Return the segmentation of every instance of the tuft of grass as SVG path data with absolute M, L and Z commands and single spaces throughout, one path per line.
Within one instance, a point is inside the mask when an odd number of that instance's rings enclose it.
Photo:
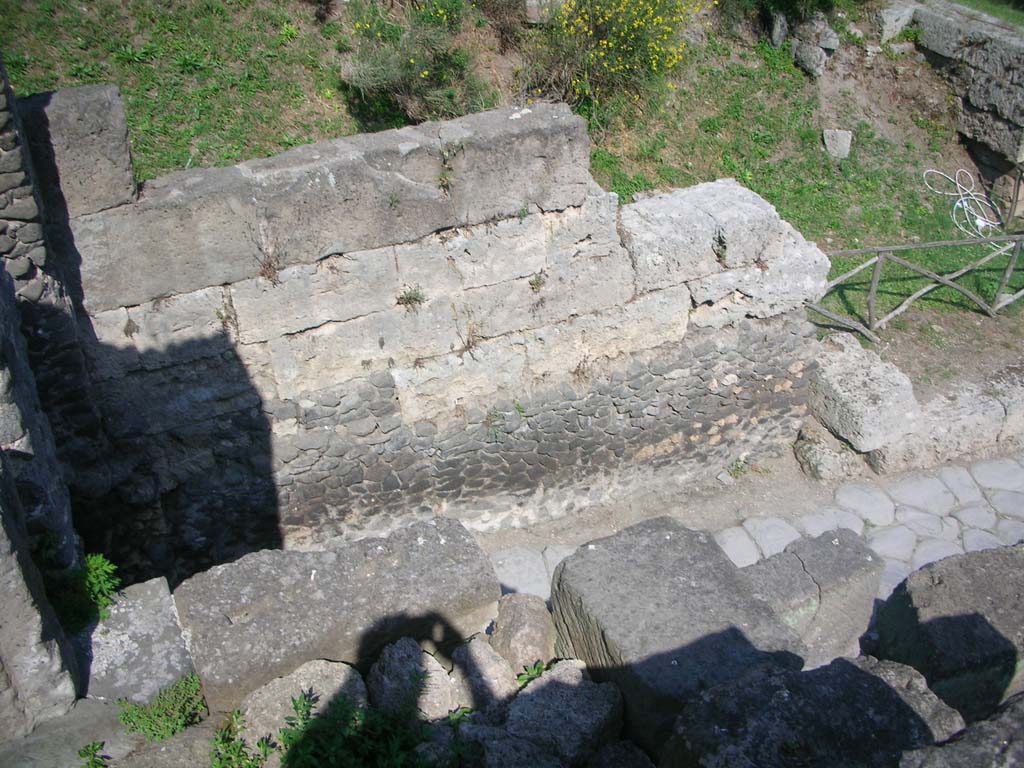
M 201 688 L 201 681 L 195 673 L 189 673 L 170 686 L 160 691 L 152 703 L 145 705 L 136 704 L 124 699 L 118 699 L 119 714 L 118 719 L 130 733 L 137 732 L 142 734 L 150 741 L 162 741 L 192 725 L 201 722 L 207 711 Z
M 421 287 L 417 285 L 415 286 L 409 286 L 405 287 L 402 293 L 396 298 L 396 304 L 403 307 L 407 310 L 413 310 L 417 308 L 426 301 L 426 297 Z

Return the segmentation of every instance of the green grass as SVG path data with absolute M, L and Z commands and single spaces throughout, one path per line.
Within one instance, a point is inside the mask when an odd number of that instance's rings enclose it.
M 1009 2 L 1005 0 L 954 0 L 959 4 L 992 16 L 1020 27 L 1024 27 L 1024 3 L 1018 2 Z
M 927 146 L 897 146 L 876 134 L 866 122 L 856 125 L 851 157 L 837 164 L 822 149 L 816 87 L 792 64 L 787 47 L 777 50 L 763 43 L 749 51 L 710 37 L 707 44 L 693 49 L 677 81 L 634 111 L 622 114 L 618 127 L 596 138 L 591 167 L 597 180 L 627 202 L 638 191 L 655 187 L 685 186 L 730 176 L 772 202 L 784 218 L 826 251 L 919 241 L 952 240 L 963 237 L 951 224 L 949 202 L 932 194 L 923 185 L 921 174 L 926 167 L 944 167 L 942 149 L 954 141 L 953 115 L 942 108 L 929 115 L 910 114 L 897 117 L 919 127 L 928 137 Z M 983 256 L 985 251 L 975 247 L 914 252 L 911 260 L 942 274 Z M 899 301 L 926 281 L 890 265 L 881 284 L 878 304 L 880 311 L 895 307 Z M 864 315 L 869 271 L 829 295 L 826 304 L 842 312 Z M 999 258 L 986 269 L 961 280 L 964 285 L 990 299 L 1006 262 Z M 921 303 L 940 308 L 974 306 L 967 299 L 946 288 L 925 296 Z M 847 271 L 865 258 L 833 258 L 833 277 Z M 1018 271 L 1012 287 L 1024 288 L 1024 275 Z
M 71 85 L 111 81 L 119 86 L 126 106 L 137 178 L 144 179 L 187 167 L 235 164 L 244 159 L 270 155 L 299 144 L 355 132 L 356 126 L 346 109 L 336 65 L 337 25 L 320 28 L 313 22 L 313 6 L 292 0 L 170 0 L 158 3 L 149 0 L 0 0 L 0 46 L 15 93 L 26 95 Z
M 118 699 L 119 714 L 118 719 L 129 733 L 139 732 L 150 741 L 162 741 L 191 726 L 201 722 L 207 711 L 202 692 L 200 678 L 194 673 L 188 673 L 171 685 L 161 690 L 150 704 L 144 705 L 133 703 L 125 699 Z

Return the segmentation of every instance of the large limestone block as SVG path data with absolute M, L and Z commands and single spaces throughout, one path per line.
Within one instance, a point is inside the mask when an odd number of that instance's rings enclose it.
M 830 261 L 813 243 L 808 243 L 795 229 L 781 221 L 785 231 L 782 255 L 772 260 L 760 260 L 754 264 L 726 270 L 688 283 L 695 306 L 691 319 L 694 325 L 717 327 L 736 322 L 746 317 L 765 318 L 784 313 L 801 307 L 808 301 L 815 301 L 825 294 Z
M 900 768 L 974 768 L 1024 765 L 1024 730 L 1021 726 L 1024 721 L 1024 695 L 1018 695 L 1009 700 L 989 719 L 971 724 L 953 739 L 942 744 L 904 753 L 899 764 Z
M 0 591 L 3 595 L 3 620 L 0 624 L 0 742 L 17 738 L 29 732 L 39 723 L 64 715 L 73 705 L 76 694 L 75 677 L 77 671 L 73 654 L 47 600 L 39 574 L 31 559 L 20 505 L 6 458 L 0 455 Z
M 148 302 L 159 298 L 239 281 L 258 274 L 267 255 L 262 252 L 252 178 L 236 167 L 181 171 L 147 183 L 137 203 L 82 216 L 70 221 L 80 266 L 84 305 L 90 313 Z
M 1024 544 L 945 558 L 911 574 L 879 609 L 877 618 L 878 656 L 911 665 L 925 676 L 932 690 L 971 722 L 988 716 L 1007 698 L 1024 690 L 1024 570 Z
M 135 188 L 125 112 L 118 89 L 112 85 L 88 85 L 39 94 L 18 101 L 18 107 L 45 206 L 51 219 L 71 218 L 130 203 L 135 199 Z
M 554 577 L 552 601 L 560 654 L 584 660 L 597 678 L 616 682 L 624 695 L 629 736 L 651 752 L 656 752 L 669 736 L 672 722 L 685 702 L 704 689 L 734 679 L 754 666 L 769 665 L 800 669 L 802 649 L 794 632 L 780 622 L 767 603 L 753 596 L 751 585 L 709 535 L 687 529 L 677 520 L 662 516 L 585 545 L 559 565 Z
M 755 585 L 756 593 L 774 608 L 784 622 L 798 633 L 806 649 L 806 666 L 811 667 L 821 666 L 840 656 L 859 654 L 859 637 L 867 630 L 884 565 L 883 561 L 868 548 L 860 537 L 847 529 L 838 529 L 811 539 L 799 539 L 788 546 L 785 551 L 743 570 Z
M 763 766 L 894 766 L 903 750 L 929 745 L 950 737 L 964 726 L 961 717 L 930 692 L 919 674 L 909 667 L 868 657 L 851 661 L 841 660 L 809 672 L 761 670 L 707 692 L 687 706 L 676 725 L 675 734 L 660 765 L 669 768 L 698 765 L 704 768 L 759 768 Z
M 80 663 L 85 691 L 90 697 L 112 701 L 122 698 L 141 704 L 150 703 L 159 692 L 194 670 L 165 577 L 129 586 L 119 594 L 106 619 L 77 636 L 74 641 L 80 650 Z
M 859 451 L 866 452 L 894 443 L 905 435 L 913 433 L 921 417 L 921 410 L 914 396 L 910 380 L 892 364 L 883 362 L 874 352 L 862 348 L 852 334 L 834 334 L 822 344 L 818 367 L 811 377 L 809 397 L 812 412 L 831 430 Z
M 197 575 L 183 582 L 175 592 L 175 600 L 211 710 L 226 711 L 237 705 L 246 694 L 275 677 L 285 675 L 306 661 L 321 658 L 367 666 L 382 645 L 403 636 L 430 637 L 439 632 L 447 639 L 474 634 L 492 614 L 501 591 L 489 559 L 459 522 L 443 519 L 404 528 L 385 538 L 360 540 L 323 552 L 261 551 Z
M 231 286 L 229 290 L 234 316 L 226 320 L 243 343 L 259 342 L 321 326 L 329 322 L 342 322 L 394 307 L 401 288 L 397 278 L 394 249 L 386 248 L 331 256 L 313 264 L 298 265 L 279 270 L 273 278 L 256 277 Z
M 730 178 L 649 197 L 621 208 L 621 223 L 623 242 L 635 263 L 638 291 L 655 290 L 750 264 L 770 262 L 782 256 L 783 242 L 783 222 L 769 203 Z

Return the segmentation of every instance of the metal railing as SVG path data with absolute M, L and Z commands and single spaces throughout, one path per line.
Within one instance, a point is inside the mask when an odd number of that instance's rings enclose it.
M 868 269 L 872 269 L 871 282 L 867 298 L 867 322 L 829 310 L 817 303 L 806 303 L 808 308 L 840 326 L 857 331 L 873 342 L 878 342 L 879 338 L 874 332 L 905 311 L 917 300 L 934 290 L 945 287 L 955 290 L 975 304 L 988 316 L 993 317 L 1002 309 L 1024 296 L 1024 289 L 1011 294 L 1005 293 L 1014 272 L 1020 263 L 1024 233 L 994 237 L 887 246 L 835 251 L 828 254 L 829 258 L 868 255 L 874 255 L 853 269 L 828 282 L 826 294 L 844 282 Z M 953 272 L 941 275 L 922 266 L 915 264 L 895 254 L 927 249 L 981 245 L 994 245 L 992 251 L 980 259 Z M 886 264 L 894 264 L 932 281 L 915 291 L 889 312 L 880 315 L 877 306 L 877 295 Z M 992 300 L 988 302 L 969 289 L 955 282 L 960 277 L 1008 253 L 1010 256 Z

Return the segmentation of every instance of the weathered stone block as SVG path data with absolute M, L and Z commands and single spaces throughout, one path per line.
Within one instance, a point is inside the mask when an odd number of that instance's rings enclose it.
M 39 723 L 64 715 L 73 705 L 76 695 L 76 668 L 74 656 L 46 598 L 41 579 L 31 559 L 20 505 L 6 458 L 0 456 L 0 588 L 3 594 L 3 621 L 0 628 L 0 741 L 10 740 L 28 733 Z
M 866 452 L 892 444 L 905 435 L 914 432 L 921 417 L 921 410 L 915 398 L 910 380 L 892 364 L 882 362 L 875 353 L 862 348 L 851 334 L 835 334 L 822 344 L 822 351 L 818 358 L 818 369 L 811 375 L 809 398 L 812 412 L 830 429 L 859 451 Z
M 503 596 L 499 602 L 496 622 L 490 641 L 491 646 L 509 663 L 514 672 L 519 673 L 539 662 L 547 664 L 555 657 L 555 630 L 550 613 L 542 597 L 526 594 L 509 594 Z
M 568 765 L 580 765 L 601 746 L 617 739 L 622 720 L 622 697 L 616 686 L 610 683 L 596 683 L 590 680 L 583 663 L 576 660 L 562 660 L 528 685 L 510 705 L 507 726 L 511 735 L 534 743 L 557 756 Z
M 955 738 L 941 744 L 904 753 L 899 764 L 900 768 L 972 768 L 989 765 L 997 759 L 1007 766 L 1024 764 L 1024 731 L 1020 728 L 1024 719 L 1024 695 L 1018 695 L 1009 700 L 989 719 L 971 724 Z
M 174 593 L 183 627 L 190 633 L 190 648 L 210 706 L 214 711 L 230 711 L 248 692 L 314 658 L 328 658 L 366 666 L 384 644 L 403 636 L 431 637 L 438 628 L 448 635 L 472 635 L 490 618 L 500 590 L 489 560 L 458 521 L 441 519 L 404 528 L 383 539 L 367 539 L 320 552 L 268 551 L 254 553 L 186 580 Z
M 630 737 L 646 749 L 655 753 L 669 737 L 671 722 L 686 702 L 704 689 L 731 680 L 758 664 L 800 668 L 800 643 L 794 632 L 781 624 L 767 603 L 753 596 L 751 585 L 708 535 L 686 529 L 679 521 L 662 517 L 633 526 L 610 537 L 587 544 L 557 567 L 551 599 L 561 655 L 582 658 L 598 679 L 615 681 L 623 693 Z
M 762 669 L 702 694 L 687 706 L 676 725 L 675 734 L 660 765 L 670 768 L 697 765 L 707 768 L 743 768 L 792 764 L 795 754 L 803 765 L 834 765 L 838 755 L 850 766 L 894 766 L 902 751 L 945 740 L 963 727 L 962 718 L 930 692 L 921 676 L 911 668 L 867 657 L 852 661 L 838 660 L 826 667 L 807 672 Z
M 72 219 L 71 227 L 80 260 L 84 304 L 90 313 L 148 302 L 159 298 L 239 281 L 257 275 L 270 255 L 259 231 L 253 179 L 236 167 L 178 172 L 147 183 L 138 202 Z
M 408 709 L 418 713 L 421 718 L 428 721 L 441 720 L 457 707 L 454 685 L 442 665 L 430 654 L 425 651 L 411 637 L 404 637 L 383 649 L 379 657 L 370 670 L 367 680 L 369 699 L 374 706 L 387 712 L 399 712 Z
M 135 187 L 124 108 L 117 87 L 112 85 L 90 85 L 63 89 L 18 100 L 18 107 L 43 199 L 50 216 L 55 219 L 72 218 L 131 203 L 135 197 Z
M 239 707 L 245 720 L 245 730 L 242 736 L 250 746 L 255 745 L 259 739 L 267 736 L 276 741 L 280 730 L 286 726 L 286 719 L 294 715 L 290 700 L 307 691 L 312 691 L 317 700 L 313 708 L 313 716 L 319 716 L 324 714 L 343 697 L 350 706 L 365 707 L 368 700 L 366 687 L 358 671 L 349 665 L 339 662 L 317 659 L 305 663 L 287 675 L 274 679 L 246 696 Z
M 951 557 L 924 567 L 909 576 L 877 612 L 878 656 L 911 665 L 923 674 L 936 694 L 971 721 L 990 716 L 1001 702 L 1024 689 L 1024 667 L 1019 663 L 1024 654 L 1024 544 Z
M 128 587 L 118 596 L 108 618 L 73 638 L 78 651 L 84 691 L 92 698 L 115 701 L 123 697 L 135 703 L 149 704 L 162 688 L 170 686 L 181 677 L 194 670 L 166 579 L 160 577 Z

